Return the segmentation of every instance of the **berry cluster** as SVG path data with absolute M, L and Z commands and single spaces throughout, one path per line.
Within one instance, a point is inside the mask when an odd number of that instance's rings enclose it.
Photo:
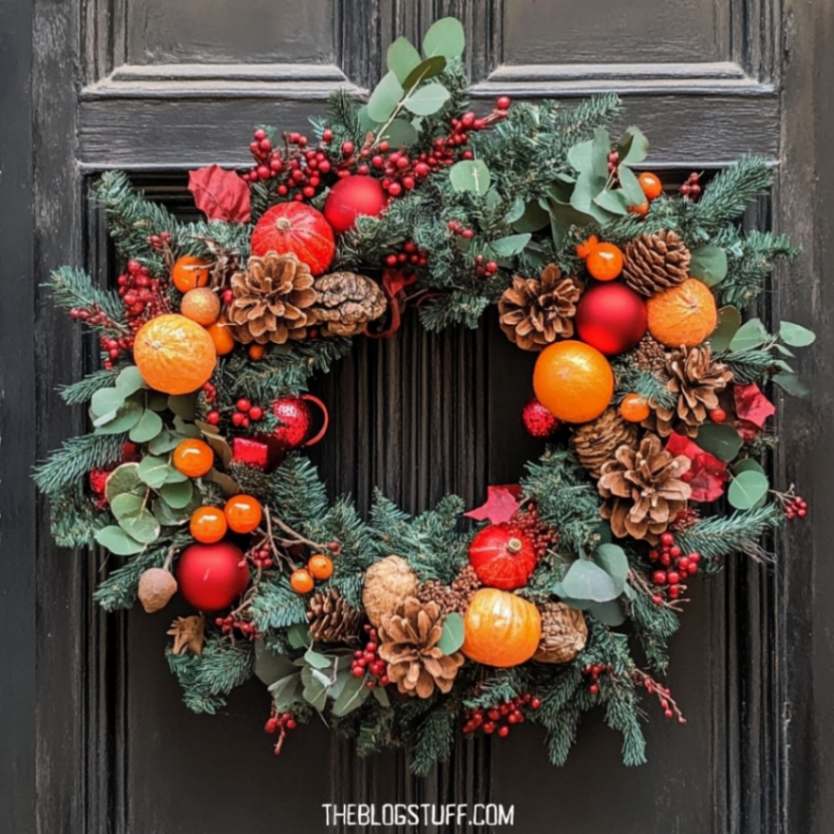
M 701 513 L 695 508 L 688 507 L 678 512 L 669 528 L 678 532 L 683 532 L 691 527 L 701 519 Z
M 700 181 L 701 175 L 697 172 L 691 172 L 686 181 L 681 185 L 679 190 L 683 197 L 694 201 L 698 199 L 702 192 L 702 187 Z
M 486 277 L 494 275 L 498 270 L 498 265 L 496 261 L 492 260 L 487 260 L 481 253 L 475 256 L 474 261 L 476 274 L 481 277 Z
M 662 534 L 659 547 L 651 549 L 648 554 L 650 561 L 662 566 L 652 572 L 652 582 L 659 588 L 652 598 L 656 605 L 662 604 L 664 600 L 664 591 L 668 599 L 673 600 L 679 599 L 686 589 L 684 582 L 687 576 L 691 576 L 697 573 L 701 555 L 697 552 L 683 554 L 680 547 L 676 545 L 674 536 L 670 531 Z
M 253 565 L 257 569 L 262 570 L 266 570 L 272 567 L 274 563 L 272 550 L 267 540 L 262 543 L 252 548 L 246 553 L 246 557 Z
M 807 516 L 808 510 L 808 503 L 804 498 L 794 495 L 789 495 L 783 503 L 784 514 L 788 520 L 792 520 L 796 518 L 803 519 Z
M 474 237 L 475 233 L 473 228 L 464 226 L 459 220 L 453 219 L 448 221 L 447 226 L 450 231 L 466 240 L 470 240 Z
M 266 131 L 260 128 L 255 130 L 249 147 L 255 163 L 251 170 L 242 175 L 247 182 L 268 181 L 274 180 L 274 188 L 279 196 L 298 201 L 309 200 L 315 197 L 324 186 L 323 177 L 332 170 L 332 165 L 323 147 L 313 149 L 308 147 L 309 141 L 306 136 L 297 132 L 284 133 L 284 149 L 275 148 Z M 323 136 L 323 142 L 328 142 L 327 138 Z
M 590 695 L 597 695 L 600 691 L 600 686 L 599 682 L 602 675 L 612 671 L 611 666 L 601 663 L 588 664 L 583 668 L 582 673 L 587 681 L 586 688 Z
M 224 635 L 230 635 L 237 631 L 241 637 L 251 640 L 255 639 L 260 635 L 254 623 L 238 614 L 240 613 L 233 612 L 225 616 L 219 616 L 215 618 L 215 625 L 221 630 Z
M 528 691 L 511 699 L 507 699 L 491 707 L 481 707 L 471 708 L 465 711 L 462 731 L 466 734 L 473 734 L 479 730 L 488 735 L 496 734 L 502 738 L 506 738 L 510 732 L 511 725 L 522 724 L 526 719 L 525 710 L 537 711 L 541 706 L 541 701 Z
M 245 398 L 239 398 L 235 404 L 235 410 L 231 416 L 231 422 L 235 427 L 244 428 L 248 428 L 252 422 L 258 422 L 262 420 L 264 415 L 264 411 L 262 407 L 258 405 L 253 405 L 249 399 Z
M 635 670 L 632 675 L 633 679 L 644 688 L 646 692 L 657 697 L 659 704 L 667 719 L 676 719 L 678 724 L 683 725 L 687 723 L 680 709 L 672 696 L 670 689 L 661 684 L 646 673 L 639 670 Z
M 264 730 L 267 734 L 272 735 L 277 734 L 278 737 L 274 746 L 274 751 L 275 755 L 279 755 L 281 751 L 287 732 L 296 729 L 298 725 L 294 715 L 291 711 L 286 711 L 279 713 L 273 709 L 272 713 L 265 723 Z
M 537 558 L 541 559 L 546 553 L 558 543 L 559 535 L 556 529 L 544 523 L 540 518 L 537 506 L 531 503 L 515 512 L 512 517 L 513 526 L 533 543 Z
M 363 627 L 369 638 L 363 650 L 355 650 L 351 670 L 353 677 L 362 678 L 368 676 L 366 684 L 367 688 L 373 688 L 378 685 L 387 686 L 390 682 L 387 673 L 387 665 L 379 656 L 379 646 L 377 629 L 367 624 Z
M 408 240 L 403 243 L 400 252 L 388 254 L 385 259 L 386 266 L 391 268 L 399 266 L 425 267 L 428 263 L 428 251 L 420 249 L 414 241 Z
M 153 249 L 157 251 L 165 251 L 170 248 L 172 237 L 171 232 L 164 232 L 157 234 L 152 234 L 147 237 L 147 244 Z

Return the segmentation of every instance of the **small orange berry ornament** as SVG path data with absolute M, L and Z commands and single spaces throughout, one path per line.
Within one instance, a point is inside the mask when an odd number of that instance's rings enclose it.
M 133 357 L 143 379 L 153 389 L 172 395 L 186 394 L 197 390 L 210 379 L 215 367 L 217 353 L 212 339 L 204 328 L 185 316 L 176 314 L 164 314 L 151 319 L 141 327 L 134 340 Z
M 171 279 L 175 286 L 182 294 L 198 287 L 204 287 L 208 284 L 209 278 L 208 262 L 193 256 L 182 256 L 176 260 L 171 270 Z
M 325 554 L 318 553 L 311 556 L 308 562 L 307 567 L 308 572 L 317 580 L 324 580 L 328 579 L 332 576 L 334 568 L 333 562 L 331 558 Z
M 181 314 L 203 326 L 212 325 L 220 315 L 221 305 L 217 294 L 207 287 L 200 287 L 187 291 L 183 297 L 180 308 Z
M 200 439 L 189 438 L 180 442 L 174 450 L 172 460 L 173 466 L 181 473 L 191 478 L 203 477 L 212 469 L 214 462 L 214 452 L 208 444 Z
M 628 393 L 620 403 L 619 410 L 620 415 L 626 422 L 639 423 L 646 419 L 650 413 L 650 409 L 647 399 L 636 393 Z
M 694 346 L 700 344 L 712 334 L 717 324 L 717 306 L 711 290 L 702 282 L 693 278 L 688 278 L 680 284 L 649 298 L 647 305 L 649 331 L 656 340 L 669 347 Z
M 659 177 L 655 174 L 651 172 L 642 172 L 638 177 L 638 181 L 644 194 L 648 200 L 654 200 L 661 196 L 663 192 L 663 186 Z
M 292 589 L 299 594 L 306 594 L 313 590 L 315 584 L 313 577 L 306 568 L 300 568 L 293 571 L 290 578 L 290 584 Z
M 248 349 L 248 354 L 250 358 L 254 361 L 259 361 L 264 357 L 266 349 L 264 345 L 258 344 L 251 344 Z
M 234 349 L 235 345 L 235 341 L 228 327 L 218 323 L 213 323 L 206 329 L 214 344 L 217 355 L 226 355 Z
M 261 504 L 254 496 L 243 494 L 232 496 L 224 505 L 224 512 L 228 526 L 233 532 L 244 534 L 252 532 L 260 525 L 263 513 Z
M 190 533 L 195 540 L 204 544 L 212 544 L 221 540 L 226 534 L 228 527 L 222 508 L 211 506 L 203 506 L 196 509 L 191 516 L 189 526 Z
M 619 247 L 612 243 L 601 242 L 593 235 L 576 246 L 577 256 L 585 260 L 586 268 L 592 277 L 600 281 L 612 281 L 621 274 L 624 262 L 624 256 Z
M 564 340 L 550 345 L 539 355 L 534 368 L 533 387 L 537 399 L 558 419 L 570 423 L 582 423 L 595 419 L 608 407 L 614 393 L 614 374 L 606 357 L 598 350 L 592 346 L 576 340 Z
M 643 217 L 647 215 L 650 209 L 650 205 L 648 201 L 643 201 L 643 202 L 629 206 L 628 211 L 632 214 Z

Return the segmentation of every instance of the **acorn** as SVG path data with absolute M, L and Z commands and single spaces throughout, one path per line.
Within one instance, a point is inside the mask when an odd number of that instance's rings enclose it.
M 178 587 L 175 577 L 165 568 L 154 567 L 148 569 L 141 574 L 138 585 L 138 598 L 146 613 L 154 613 L 164 608 L 176 592 Z

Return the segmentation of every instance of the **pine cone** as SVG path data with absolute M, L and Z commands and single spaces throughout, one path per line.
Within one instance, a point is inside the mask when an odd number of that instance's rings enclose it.
M 482 586 L 472 565 L 467 564 L 458 574 L 449 586 L 435 580 L 430 580 L 422 583 L 418 588 L 417 597 L 423 603 L 435 602 L 440 606 L 441 614 L 445 615 L 454 612 L 464 614 L 469 604 L 472 594 Z
M 510 287 L 505 290 L 498 303 L 501 329 L 507 337 L 519 347 L 525 350 L 538 351 L 560 338 L 568 338 L 573 335 L 576 306 L 581 294 L 581 287 L 577 279 L 564 275 L 556 264 L 551 263 L 544 268 L 538 278 L 528 278 L 518 275 L 514 276 Z
M 446 656 L 437 646 L 443 631 L 443 616 L 437 602 L 421 603 L 416 597 L 407 597 L 395 612 L 383 615 L 379 631 L 379 656 L 388 663 L 387 671 L 389 679 L 396 684 L 400 693 L 429 699 L 436 689 L 443 693 L 451 691 L 458 669 L 464 664 L 464 656 L 460 651 Z
M 542 635 L 538 648 L 532 660 L 545 663 L 567 663 L 574 659 L 578 653 L 584 649 L 588 636 L 588 628 L 582 611 L 560 602 L 548 602 L 539 606 L 542 625 Z
M 664 346 L 647 333 L 629 355 L 629 359 L 639 370 L 661 376 L 665 379 L 666 375 L 667 352 Z
M 617 448 L 623 445 L 633 446 L 637 440 L 637 426 L 622 419 L 615 408 L 610 408 L 593 421 L 582 425 L 574 431 L 571 440 L 575 452 L 582 466 L 595 477 L 599 477 L 602 465 L 612 458 Z
M 677 233 L 666 229 L 652 234 L 644 234 L 630 241 L 625 247 L 625 259 L 623 274 L 626 283 L 637 292 L 645 296 L 650 296 L 683 282 L 687 277 L 692 255 Z
M 358 636 L 361 619 L 361 613 L 347 603 L 341 595 L 334 589 L 316 592 L 311 598 L 308 605 L 307 618 L 310 634 L 314 641 L 332 643 L 346 643 L 351 642 Z
M 675 456 L 663 449 L 661 439 L 653 434 L 646 434 L 636 449 L 626 444 L 618 448 L 613 459 L 603 465 L 598 483 L 598 491 L 606 501 L 601 510 L 602 517 L 609 519 L 613 533 L 620 538 L 628 536 L 654 543 L 686 505 L 691 493 L 690 486 L 680 477 L 690 469 L 691 462 L 685 455 Z
M 654 406 L 654 413 L 647 422 L 647 426 L 653 429 L 663 438 L 674 431 L 679 431 L 692 437 L 696 436 L 701 425 L 707 420 L 709 411 L 719 405 L 718 392 L 722 391 L 733 378 L 732 372 L 725 364 L 712 361 L 712 353 L 709 344 L 675 350 L 668 356 L 665 367 L 665 374 L 668 378 L 666 389 L 677 399 L 674 407 Z
M 314 284 L 318 297 L 314 311 L 316 319 L 322 326 L 322 332 L 329 335 L 350 337 L 362 332 L 368 323 L 383 315 L 387 306 L 385 296 L 379 285 L 369 277 L 351 272 L 335 272 L 318 277 Z
M 300 340 L 306 337 L 308 328 L 314 321 L 311 308 L 317 297 L 313 284 L 313 277 L 308 266 L 291 254 L 280 255 L 269 253 L 263 257 L 251 256 L 246 270 L 237 272 L 232 277 L 230 283 L 234 298 L 227 308 L 226 316 L 234 337 L 240 343 L 283 344 L 290 340 Z
M 373 625 L 379 626 L 383 615 L 393 612 L 403 599 L 416 594 L 418 585 L 417 578 L 405 559 L 399 556 L 391 555 L 372 564 L 365 572 L 362 599 L 366 615 Z

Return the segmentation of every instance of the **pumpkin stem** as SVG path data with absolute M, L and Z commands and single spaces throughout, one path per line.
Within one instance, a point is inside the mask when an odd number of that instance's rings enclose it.
M 511 554 L 515 554 L 521 551 L 523 544 L 521 540 L 517 537 L 513 537 L 508 540 L 507 545 L 507 549 Z
M 282 217 L 277 220 L 275 224 L 277 229 L 282 232 L 286 232 L 290 230 L 292 226 L 291 222 L 287 217 Z

